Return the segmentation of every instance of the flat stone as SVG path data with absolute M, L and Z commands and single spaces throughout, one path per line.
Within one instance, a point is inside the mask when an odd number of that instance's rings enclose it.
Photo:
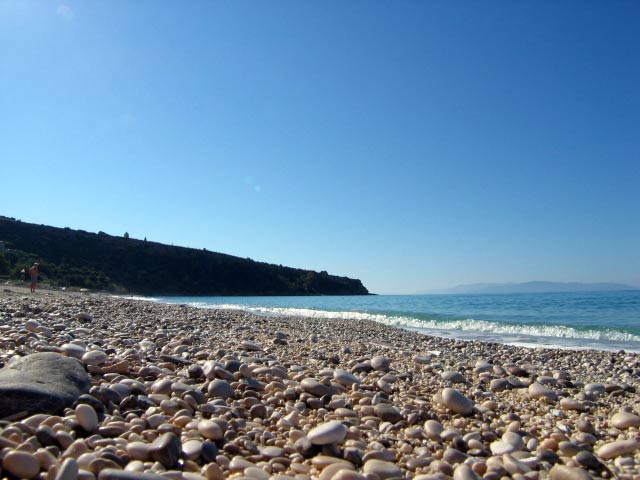
M 621 429 L 626 429 L 632 427 L 640 427 L 640 416 L 633 414 L 633 413 L 621 411 L 613 415 L 611 419 L 611 424 L 615 427 Z
M 445 388 L 441 394 L 444 405 L 450 410 L 455 413 L 466 415 L 470 414 L 473 411 L 474 403 L 458 390 L 450 388 Z
M 361 380 L 356 376 L 342 369 L 336 369 L 333 374 L 334 379 L 337 383 L 346 387 L 349 387 L 354 384 L 360 384 Z
M 98 480 L 166 480 L 168 478 L 159 474 L 138 472 L 108 468 L 100 471 L 98 476 Z
M 320 445 L 339 444 L 343 442 L 346 436 L 347 427 L 339 421 L 331 421 L 319 425 L 309 431 L 307 438 L 310 443 L 314 445 Z
M 640 446 L 640 442 L 633 440 L 620 440 L 608 443 L 607 443 L 600 447 L 596 453 L 598 457 L 605 459 L 609 459 L 614 458 L 632 453 Z
M 36 413 L 47 413 L 54 414 L 61 413 L 65 407 L 69 407 L 84 393 L 88 392 L 90 387 L 90 379 L 81 363 L 77 360 L 54 352 L 42 352 L 20 357 L 15 357 L 4 368 L 0 369 L 0 417 L 5 417 L 21 412 L 25 412 L 29 415 Z
M 308 377 L 303 379 L 300 383 L 302 390 L 313 395 L 317 397 L 321 397 L 327 395 L 333 395 L 335 392 L 333 388 L 322 383 L 313 378 Z
M 497 456 L 502 455 L 516 451 L 515 446 L 511 444 L 502 440 L 498 440 L 500 441 L 495 441 L 490 444 L 490 449 L 493 455 Z
M 586 411 L 585 405 L 581 402 L 575 399 L 571 398 L 564 398 L 559 401 L 560 407 L 564 410 L 568 410 L 568 411 L 572 410 L 577 411 Z
M 371 459 L 366 462 L 363 467 L 363 472 L 366 474 L 372 474 L 376 475 L 381 480 L 389 479 L 392 478 L 401 477 L 402 475 L 401 469 L 394 463 L 376 459 Z
M 554 465 L 550 471 L 549 478 L 551 480 L 592 480 L 593 478 L 588 472 L 580 468 L 576 467 L 571 467 L 563 465 L 558 464 Z

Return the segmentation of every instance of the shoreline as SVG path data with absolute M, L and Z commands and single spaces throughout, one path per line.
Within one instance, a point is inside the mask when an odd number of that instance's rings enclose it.
M 259 316 L 240 311 L 208 309 L 90 294 L 44 291 L 33 294 L 5 291 L 0 294 L 1 337 L 0 359 L 4 365 L 12 357 L 46 349 L 65 352 L 69 344 L 106 353 L 101 365 L 87 365 L 94 391 L 135 389 L 138 405 L 122 401 L 105 405 L 105 415 L 95 433 L 105 441 L 78 440 L 94 460 L 106 449 L 128 458 L 129 463 L 109 467 L 157 473 L 165 477 L 215 480 L 228 477 L 357 480 L 471 478 L 544 480 L 554 468 L 552 478 L 640 478 L 640 419 L 640 355 L 631 353 L 534 348 L 433 337 L 367 320 Z M 182 442 L 180 463 L 169 467 L 145 455 L 145 449 L 168 424 Z M 73 408 L 62 417 L 59 428 L 75 436 Z M 200 426 L 213 422 L 222 433 L 209 443 Z M 330 443 L 317 443 L 318 428 L 329 430 Z M 50 336 L 35 331 L 24 337 L 28 320 Z M 90 480 L 90 465 L 78 456 L 85 479 Z M 213 441 L 217 454 L 209 457 L 201 449 Z M 123 429 L 116 437 L 106 436 L 112 423 Z M 471 410 L 458 410 L 470 402 Z M 163 418 L 161 425 L 149 419 Z M 452 401 L 449 388 L 457 391 Z

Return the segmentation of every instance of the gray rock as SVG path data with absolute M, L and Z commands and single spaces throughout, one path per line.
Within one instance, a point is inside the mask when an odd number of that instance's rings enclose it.
M 346 387 L 349 387 L 354 384 L 359 384 L 362 382 L 359 378 L 343 369 L 336 369 L 333 374 L 334 379 L 337 383 Z
M 512 386 L 508 379 L 500 378 L 499 379 L 495 379 L 491 380 L 489 388 L 491 392 L 501 392 L 510 388 L 512 388 Z
M 233 388 L 230 383 L 224 380 L 220 379 L 213 379 L 209 384 L 207 390 L 210 396 L 216 398 L 221 398 L 226 399 L 235 397 L 235 393 Z
M 161 435 L 153 441 L 149 448 L 149 453 L 153 460 L 157 461 L 167 468 L 175 468 L 178 464 L 179 459 L 182 451 L 182 445 L 179 438 L 173 433 L 169 432 Z
M 455 413 L 466 415 L 470 414 L 473 411 L 474 403 L 458 390 L 450 388 L 445 388 L 441 394 L 444 405 Z
M 321 397 L 325 395 L 333 395 L 335 392 L 333 388 L 328 386 L 321 383 L 315 379 L 310 377 L 304 379 L 299 383 L 303 391 L 310 393 L 317 397 Z
M 309 431 L 307 438 L 312 445 L 321 445 L 338 444 L 343 442 L 345 438 L 347 430 L 347 427 L 339 421 L 330 421 L 319 425 Z
M 0 417 L 10 416 L 23 411 L 30 415 L 36 413 L 47 413 L 54 414 L 61 413 L 65 407 L 69 407 L 84 393 L 88 392 L 90 387 L 90 380 L 80 361 L 54 352 L 42 352 L 32 354 L 24 357 L 12 359 L 4 368 L 0 369 Z
M 383 403 L 375 405 L 374 410 L 375 415 L 384 421 L 392 423 L 398 423 L 402 418 L 401 412 L 395 407 L 389 404 Z
M 390 365 L 390 360 L 387 358 L 383 356 L 374 356 L 371 360 L 370 362 L 373 369 L 379 371 L 386 371 L 389 369 Z
M 461 383 L 463 384 L 467 383 L 467 381 L 465 377 L 460 373 L 456 371 L 448 370 L 441 373 L 441 376 L 444 380 L 453 384 L 457 383 Z

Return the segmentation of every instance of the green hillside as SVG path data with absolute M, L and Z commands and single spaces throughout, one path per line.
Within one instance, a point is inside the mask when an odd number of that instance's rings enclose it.
M 0 274 L 16 279 L 21 277 L 20 270 L 27 269 L 35 260 L 41 263 L 41 278 L 54 286 L 75 287 L 150 295 L 354 295 L 369 294 L 360 280 L 330 275 L 326 272 L 317 272 L 280 266 L 208 251 L 167 245 L 149 241 L 108 235 L 102 232 L 97 234 L 84 231 L 31 224 L 0 216 L 0 241 L 5 246 L 0 252 Z

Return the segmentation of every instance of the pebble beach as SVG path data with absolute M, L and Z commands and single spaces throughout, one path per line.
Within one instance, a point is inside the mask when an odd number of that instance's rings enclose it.
M 249 479 L 344 480 L 427 479 L 640 479 L 640 357 L 635 353 L 580 350 L 535 349 L 431 337 L 365 320 L 321 319 L 258 316 L 239 311 L 202 309 L 105 296 L 41 291 L 34 295 L 7 288 L 0 295 L 0 450 L 2 478 L 75 480 L 180 479 L 192 480 Z M 14 375 L 9 383 L 2 371 L 43 353 L 73 368 L 74 398 L 63 407 L 41 404 L 32 396 L 21 400 Z M 23 367 L 25 382 L 29 381 L 28 366 Z

